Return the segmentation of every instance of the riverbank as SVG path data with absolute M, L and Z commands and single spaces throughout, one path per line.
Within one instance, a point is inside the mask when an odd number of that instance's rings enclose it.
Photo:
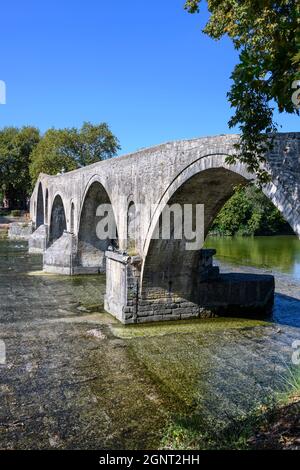
M 240 319 L 222 318 L 125 327 L 103 311 L 105 280 L 103 275 L 74 277 L 47 275 L 42 273 L 42 256 L 27 254 L 27 243 L 0 241 L 0 335 L 6 346 L 6 364 L 0 365 L 1 371 L 0 395 L 2 406 L 0 424 L 0 446 L 4 449 L 58 448 L 63 449 L 94 449 L 221 448 L 220 436 L 227 436 L 227 446 L 233 424 L 239 423 L 243 426 L 256 410 L 269 405 L 279 391 L 284 391 L 290 367 L 293 341 L 300 338 L 300 329 L 286 321 L 280 326 L 271 319 Z M 231 444 L 240 447 L 242 442 L 231 440 Z
M 216 428 L 213 422 L 208 423 L 205 419 L 196 419 L 191 426 L 186 424 L 190 421 L 187 416 L 183 416 L 178 422 L 171 424 L 163 440 L 163 448 L 173 449 L 208 450 L 300 450 L 300 388 L 298 385 L 294 393 L 289 395 L 283 399 L 278 397 L 268 404 L 259 406 L 256 410 L 250 412 L 242 419 L 232 419 L 225 428 Z

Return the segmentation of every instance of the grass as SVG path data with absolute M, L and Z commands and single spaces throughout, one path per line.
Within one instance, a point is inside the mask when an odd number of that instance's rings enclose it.
M 291 399 L 297 399 L 297 397 L 300 401 L 300 368 L 299 366 L 295 366 L 293 367 L 288 369 L 288 371 L 286 377 L 284 377 L 286 391 L 279 395 L 279 399 L 284 403 L 287 403 L 291 401 Z
M 164 437 L 161 443 L 161 448 L 165 449 L 184 450 L 245 450 L 249 448 L 249 440 L 259 422 L 258 413 L 254 413 L 246 418 L 233 420 L 228 426 L 222 426 L 219 422 L 218 424 L 213 420 L 199 415 L 195 415 L 191 417 L 185 416 L 180 417 L 170 423 L 167 429 Z
M 188 414 L 171 419 L 161 442 L 161 448 L 166 449 L 234 450 L 269 449 L 298 449 L 300 441 L 300 367 L 289 368 L 284 380 L 285 390 L 270 397 L 266 403 L 259 406 L 245 416 L 237 419 L 231 418 L 228 425 L 223 426 L 214 420 L 206 418 L 200 414 Z
M 0 240 L 2 240 L 7 239 L 8 233 L 8 229 L 4 228 L 6 229 L 0 229 Z
M 113 326 L 113 333 L 120 338 L 126 339 L 142 337 L 161 336 L 173 334 L 196 333 L 198 331 L 202 333 L 207 332 L 226 329 L 230 328 L 231 329 L 250 328 L 256 326 L 265 326 L 269 324 L 263 320 L 251 319 L 223 317 L 218 318 L 185 320 L 157 322 L 150 323 L 126 325 L 126 326 L 120 324 Z

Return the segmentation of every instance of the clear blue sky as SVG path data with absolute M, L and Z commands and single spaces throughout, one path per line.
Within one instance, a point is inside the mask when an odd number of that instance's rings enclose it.
M 122 147 L 121 154 L 170 140 L 196 137 L 230 132 L 227 125 L 231 111 L 226 99 L 226 93 L 230 86 L 230 74 L 238 57 L 227 38 L 217 43 L 201 33 L 207 14 L 204 2 L 201 15 L 190 15 L 183 10 L 184 0 L 25 0 L 12 0 L 1 3 L 0 54 L 0 79 L 7 83 L 7 105 L 0 105 L 0 127 L 11 125 L 36 125 L 43 131 L 50 127 L 63 127 L 80 126 L 84 120 L 96 122 L 107 121 L 119 139 Z M 299 117 L 283 115 L 278 118 L 283 131 L 299 131 Z

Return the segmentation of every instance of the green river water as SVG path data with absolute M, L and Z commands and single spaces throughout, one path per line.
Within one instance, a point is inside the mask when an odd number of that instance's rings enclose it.
M 209 237 L 206 242 L 205 246 L 217 249 L 217 258 L 222 262 L 232 263 L 236 265 L 248 265 L 288 274 L 293 278 L 300 279 L 300 240 L 295 236 L 262 236 L 258 237 Z

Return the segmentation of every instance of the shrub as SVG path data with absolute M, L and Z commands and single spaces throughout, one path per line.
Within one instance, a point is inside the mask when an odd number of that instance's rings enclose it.
M 21 215 L 21 211 L 19 210 L 12 210 L 11 212 L 11 216 L 14 217 L 20 217 Z

